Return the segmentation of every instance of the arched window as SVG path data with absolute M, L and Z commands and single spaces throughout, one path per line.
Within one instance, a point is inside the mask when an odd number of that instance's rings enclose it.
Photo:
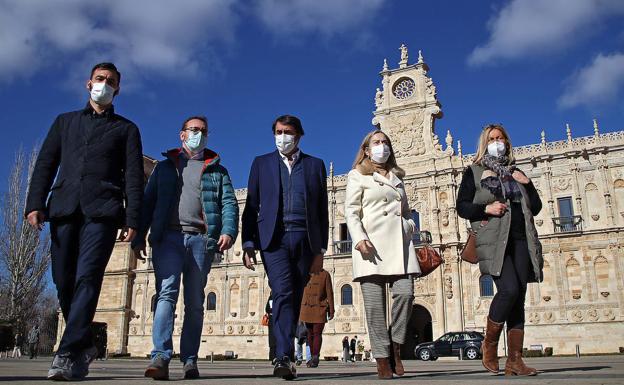
M 214 292 L 210 292 L 207 297 L 207 303 L 206 307 L 208 311 L 216 311 L 216 295 Z
M 341 289 L 341 305 L 352 305 L 353 303 L 352 292 L 352 288 L 349 284 L 345 284 Z
M 157 294 L 154 294 L 151 298 L 151 304 L 150 311 L 151 313 L 155 313 L 157 302 Z
M 492 297 L 494 294 L 493 280 L 491 276 L 489 275 L 482 275 L 479 281 L 480 285 L 480 296 L 483 297 Z

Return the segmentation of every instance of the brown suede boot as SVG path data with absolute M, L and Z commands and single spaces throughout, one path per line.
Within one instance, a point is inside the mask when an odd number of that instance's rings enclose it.
M 508 343 L 508 349 L 509 351 L 507 360 L 505 366 L 505 376 L 510 375 L 533 376 L 537 375 L 537 370 L 533 368 L 526 366 L 522 359 L 522 354 L 524 334 L 524 329 L 511 329 L 507 331 Z
M 498 373 L 499 369 L 498 350 L 498 344 L 504 323 L 499 323 L 492 321 L 488 316 L 485 338 L 482 343 L 482 364 L 487 370 L 493 373 Z
M 390 359 L 388 358 L 376 358 L 378 377 L 379 379 L 388 380 L 393 378 L 392 375 L 393 377 L 392 371 L 390 365 Z
M 392 342 L 391 351 L 392 358 L 391 361 L 391 366 L 392 372 L 399 376 L 403 376 L 405 373 L 404 367 L 402 363 L 400 354 L 401 348 L 400 350 L 401 345 L 395 342 Z

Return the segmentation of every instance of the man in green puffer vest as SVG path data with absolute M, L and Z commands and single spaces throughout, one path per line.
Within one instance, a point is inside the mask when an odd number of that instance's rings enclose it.
M 152 248 L 152 259 L 156 280 L 157 300 L 152 331 L 154 348 L 151 353 L 151 362 L 145 371 L 145 376 L 165 381 L 169 376 L 169 363 L 173 354 L 173 343 L 172 338 L 175 308 L 177 302 L 181 280 L 184 287 L 184 316 L 180 346 L 180 353 L 185 379 L 199 378 L 197 360 L 203 322 L 204 289 L 215 253 L 221 253 L 230 248 L 237 237 L 239 212 L 234 190 L 227 170 L 221 165 L 219 155 L 205 147 L 207 140 L 207 119 L 202 116 L 194 116 L 185 120 L 180 131 L 181 147 L 164 153 L 166 159 L 158 163 L 148 181 L 142 206 L 140 228 L 132 246 L 136 258 L 143 259 L 141 253 L 145 254 L 145 237 L 150 228 L 149 242 Z

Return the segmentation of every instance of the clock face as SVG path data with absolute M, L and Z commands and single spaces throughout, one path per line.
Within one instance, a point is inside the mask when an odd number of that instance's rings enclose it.
M 407 77 L 403 77 L 396 81 L 393 87 L 393 93 L 396 98 L 400 100 L 404 100 L 410 98 L 414 93 L 415 87 L 415 83 L 412 79 Z

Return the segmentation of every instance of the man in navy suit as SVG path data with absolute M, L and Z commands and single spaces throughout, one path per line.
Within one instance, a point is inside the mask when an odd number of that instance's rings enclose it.
M 298 145 L 304 132 L 299 118 L 289 115 L 284 115 L 277 118 L 272 126 L 277 151 L 256 157 L 253 162 L 250 173 L 246 203 L 242 218 L 243 261 L 246 267 L 252 270 L 257 262 L 254 250 L 259 250 L 272 292 L 274 330 L 277 342 L 274 375 L 289 380 L 296 378 L 294 359 L 294 337 L 304 288 L 307 283 L 313 258 L 324 255 L 327 248 L 328 236 L 328 203 L 325 165 L 322 160 L 300 152 Z

